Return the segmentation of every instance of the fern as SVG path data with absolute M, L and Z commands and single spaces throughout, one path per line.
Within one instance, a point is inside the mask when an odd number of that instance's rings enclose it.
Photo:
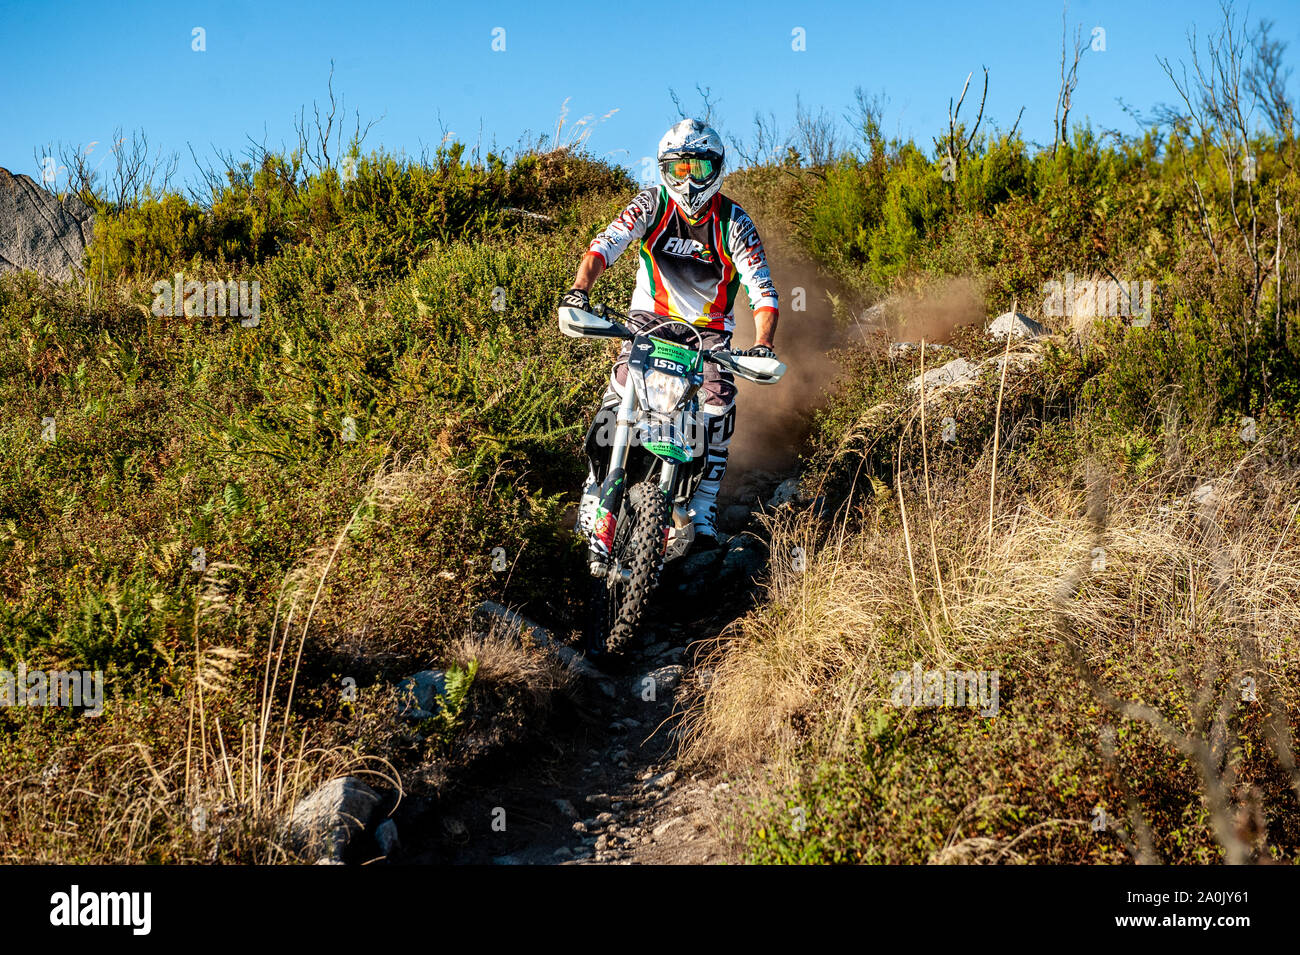
M 477 660 L 471 660 L 466 668 L 453 664 L 446 669 L 444 680 L 446 693 L 437 697 L 439 712 L 436 717 L 440 724 L 440 734 L 444 740 L 449 739 L 458 726 L 479 665 Z

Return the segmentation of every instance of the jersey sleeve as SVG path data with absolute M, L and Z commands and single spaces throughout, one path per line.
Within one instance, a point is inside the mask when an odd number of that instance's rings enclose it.
M 643 238 L 655 214 L 658 197 L 657 190 L 647 189 L 636 196 L 623 210 L 589 245 L 588 252 L 600 256 L 607 268 L 630 246 Z
M 755 224 L 745 211 L 737 205 L 732 205 L 731 222 L 727 233 L 728 253 L 734 262 L 741 281 L 748 294 L 752 311 L 756 313 L 761 310 L 779 311 L 778 293 L 772 278 L 763 245 Z

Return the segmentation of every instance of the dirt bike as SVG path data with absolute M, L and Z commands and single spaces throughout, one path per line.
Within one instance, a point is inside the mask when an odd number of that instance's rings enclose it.
M 589 538 L 588 559 L 592 580 L 585 645 L 589 656 L 621 653 L 636 634 L 665 563 L 684 556 L 694 541 L 694 526 L 686 510 L 705 472 L 709 436 L 701 421 L 698 398 L 706 361 L 714 363 L 750 381 L 766 385 L 779 381 L 787 367 L 774 357 L 760 357 L 706 349 L 697 328 L 668 318 L 634 331 L 623 324 L 630 318 L 605 305 L 597 305 L 589 312 L 568 305 L 559 309 L 559 330 L 570 337 L 631 339 L 627 384 L 621 404 L 603 407 L 593 420 L 587 434 L 586 451 L 601 491 Z M 674 322 L 694 332 L 697 348 L 655 336 L 651 333 Z

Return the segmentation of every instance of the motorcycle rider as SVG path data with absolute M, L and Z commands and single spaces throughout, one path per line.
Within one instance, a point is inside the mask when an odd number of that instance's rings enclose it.
M 562 297 L 561 305 L 590 310 L 589 291 L 600 274 L 635 242 L 638 254 L 638 271 L 629 316 L 633 330 L 667 319 L 692 325 L 700 332 L 701 343 L 689 329 L 664 325 L 652 334 L 695 347 L 718 349 L 729 345 L 734 325 L 733 303 L 742 284 L 748 294 L 756 329 L 754 348 L 736 354 L 776 357 L 772 346 L 778 319 L 778 296 L 755 224 L 739 205 L 720 193 L 726 153 L 717 131 L 695 119 L 683 119 L 665 133 L 657 150 L 660 185 L 641 191 L 591 243 L 578 268 L 571 290 Z M 735 385 L 732 373 L 707 362 L 700 406 L 708 436 L 707 470 L 688 508 L 695 530 L 696 549 L 717 547 L 716 498 L 725 472 L 730 441 L 735 427 Z M 632 347 L 628 340 L 617 358 L 601 405 L 617 406 L 627 385 L 627 362 Z M 589 474 L 579 507 L 578 530 L 589 537 L 597 508 L 599 489 L 594 472 Z

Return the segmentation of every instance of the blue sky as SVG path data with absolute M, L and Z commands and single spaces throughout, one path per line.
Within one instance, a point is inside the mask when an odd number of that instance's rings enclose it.
M 696 83 L 712 88 L 723 134 L 748 136 L 755 110 L 772 110 L 783 125 L 792 120 L 797 93 L 805 104 L 844 113 L 857 85 L 888 96 L 885 131 L 927 144 L 946 124 L 947 104 L 972 69 L 976 106 L 981 65 L 991 69 L 987 118 L 1009 128 L 1023 104 L 1021 127 L 1032 141 L 1049 141 L 1059 72 L 1062 6 L 1053 0 L 882 2 L 582 2 L 372 3 L 174 2 L 0 2 L 0 166 L 37 176 L 34 148 L 52 142 L 107 145 L 115 127 L 146 130 L 153 144 L 182 155 L 181 177 L 192 174 L 189 144 L 205 159 L 215 147 L 241 149 L 249 136 L 272 145 L 290 142 L 298 108 L 324 98 L 330 59 L 335 60 L 335 89 L 365 118 L 380 118 L 366 144 L 411 152 L 440 141 L 443 126 L 464 141 L 511 146 L 526 132 L 551 132 L 567 97 L 570 120 L 618 111 L 595 127 L 589 148 L 635 169 L 676 115 L 667 90 L 671 85 L 693 106 Z M 1210 29 L 1219 23 L 1218 1 L 1072 0 L 1069 23 L 1104 30 L 1105 51 L 1089 51 L 1083 58 L 1073 114 L 1099 128 L 1134 129 L 1117 98 L 1145 112 L 1175 96 L 1155 57 L 1185 57 L 1188 28 Z M 1300 50 L 1300 5 L 1291 0 L 1255 0 L 1237 7 L 1253 25 L 1266 16 L 1293 55 Z M 192 50 L 193 28 L 205 30 L 206 51 Z M 494 29 L 503 27 L 505 51 L 493 51 Z M 802 28 L 806 50 L 792 50 L 794 29 Z

